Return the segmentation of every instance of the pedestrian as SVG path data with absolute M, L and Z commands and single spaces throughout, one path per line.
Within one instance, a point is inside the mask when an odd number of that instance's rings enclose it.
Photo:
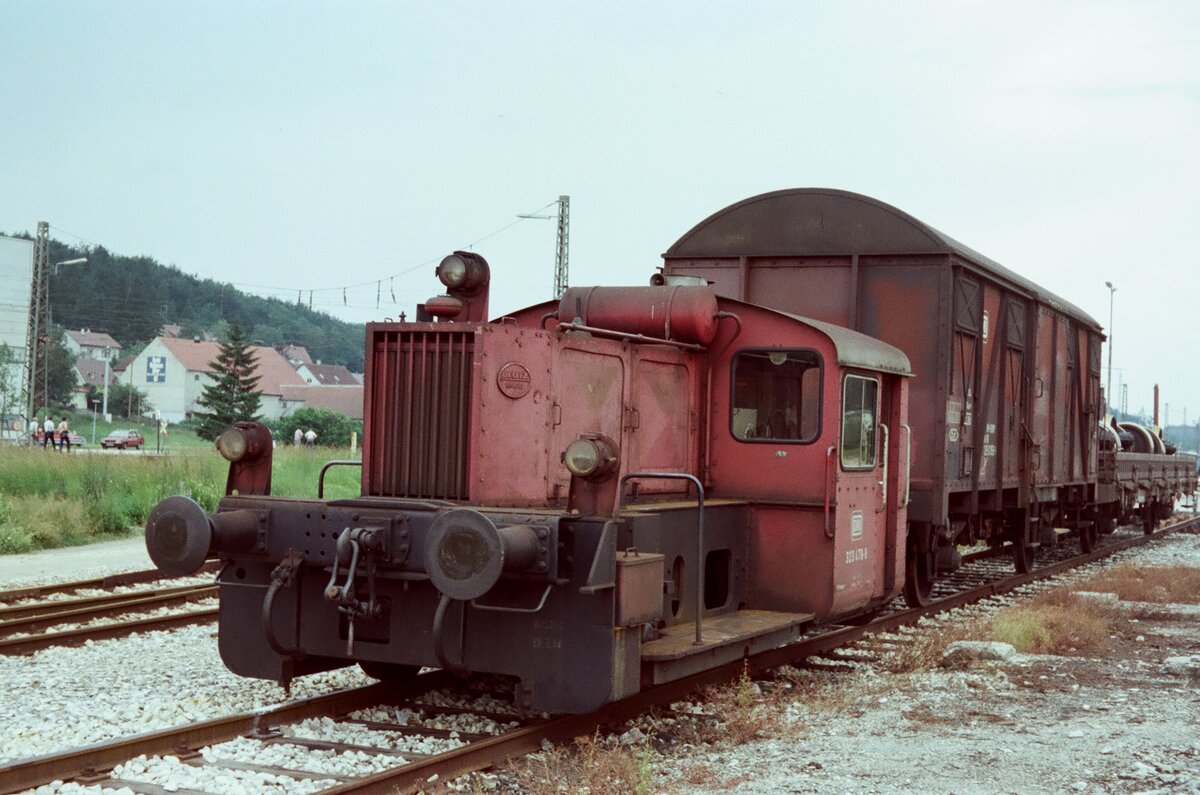
M 59 448 L 59 453 L 65 449 L 68 453 L 70 450 L 70 437 L 68 417 L 64 415 L 58 426 Z
M 43 426 L 43 431 L 44 435 L 43 442 L 43 447 L 44 451 L 48 443 L 52 447 L 56 447 L 54 443 L 54 437 L 55 425 L 49 414 L 47 412 Z
M 301 429 L 297 427 L 294 432 L 293 443 L 294 448 L 299 448 L 301 444 L 304 435 Z
M 304 436 L 306 448 L 311 449 L 314 447 L 315 439 L 317 438 L 317 434 L 310 428 L 305 432 Z
M 29 433 L 29 443 L 31 447 L 35 442 L 36 435 L 39 425 L 36 416 L 30 419 L 28 431 Z

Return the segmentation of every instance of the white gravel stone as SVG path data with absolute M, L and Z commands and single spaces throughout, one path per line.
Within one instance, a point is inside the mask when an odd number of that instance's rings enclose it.
M 230 673 L 218 657 L 214 625 L 202 625 L 95 642 L 85 646 L 50 648 L 26 657 L 0 657 L 0 680 L 6 684 L 0 692 L 0 714 L 4 715 L 4 731 L 0 733 L 0 761 L 25 758 L 120 737 L 279 704 L 287 700 L 283 688 L 273 682 L 243 678 Z M 300 678 L 293 683 L 292 698 L 303 698 L 372 682 L 355 667 Z

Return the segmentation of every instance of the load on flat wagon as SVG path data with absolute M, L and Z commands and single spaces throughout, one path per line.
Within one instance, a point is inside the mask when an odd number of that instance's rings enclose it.
M 272 440 L 259 423 L 241 422 L 220 435 L 216 448 L 231 462 L 226 495 L 211 515 L 183 496 L 164 499 L 147 520 L 147 545 L 154 562 L 171 573 L 193 572 L 209 556 L 221 557 L 219 650 L 226 665 L 240 675 L 279 680 L 356 663 L 377 679 L 407 679 L 422 667 L 513 675 L 520 708 L 575 713 L 796 639 L 811 624 L 870 616 L 902 591 L 912 602 L 927 599 L 935 576 L 956 564 L 958 541 L 1011 541 L 1025 567 L 1049 525 L 1073 527 L 1086 547 L 1105 518 L 1123 518 L 1195 487 L 1195 475 L 1128 491 L 1118 480 L 1118 451 L 1107 449 L 1102 489 L 1098 448 L 1098 328 L 1085 315 L 1018 278 L 877 201 L 833 191 L 792 191 L 748 200 L 708 220 L 674 246 L 649 286 L 572 288 L 563 297 L 488 321 L 490 269 L 478 253 L 454 252 L 435 271 L 447 291 L 419 307 L 418 322 L 368 324 L 361 494 L 350 500 L 301 500 L 270 497 Z

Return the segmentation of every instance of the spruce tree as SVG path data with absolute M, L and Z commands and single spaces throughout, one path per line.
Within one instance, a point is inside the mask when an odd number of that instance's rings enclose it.
M 202 395 L 197 401 L 197 405 L 205 407 L 208 411 L 197 411 L 196 416 L 201 421 L 196 434 L 202 438 L 213 440 L 224 430 L 235 422 L 256 420 L 260 406 L 261 392 L 257 389 L 260 377 L 255 374 L 257 364 L 254 353 L 249 348 L 240 325 L 230 324 L 226 341 L 220 344 L 218 356 L 210 363 L 214 371 L 215 383 L 205 386 Z

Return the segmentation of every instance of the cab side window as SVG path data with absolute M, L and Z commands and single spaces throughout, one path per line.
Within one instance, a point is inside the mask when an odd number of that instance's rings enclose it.
M 820 427 L 821 379 L 821 359 L 814 350 L 750 350 L 738 352 L 733 361 L 733 393 L 731 429 L 735 438 L 744 441 L 807 443 L 816 440 Z
M 844 469 L 869 469 L 874 467 L 876 462 L 876 424 L 878 384 L 876 380 L 854 375 L 847 375 L 844 382 L 841 433 L 841 464 Z

